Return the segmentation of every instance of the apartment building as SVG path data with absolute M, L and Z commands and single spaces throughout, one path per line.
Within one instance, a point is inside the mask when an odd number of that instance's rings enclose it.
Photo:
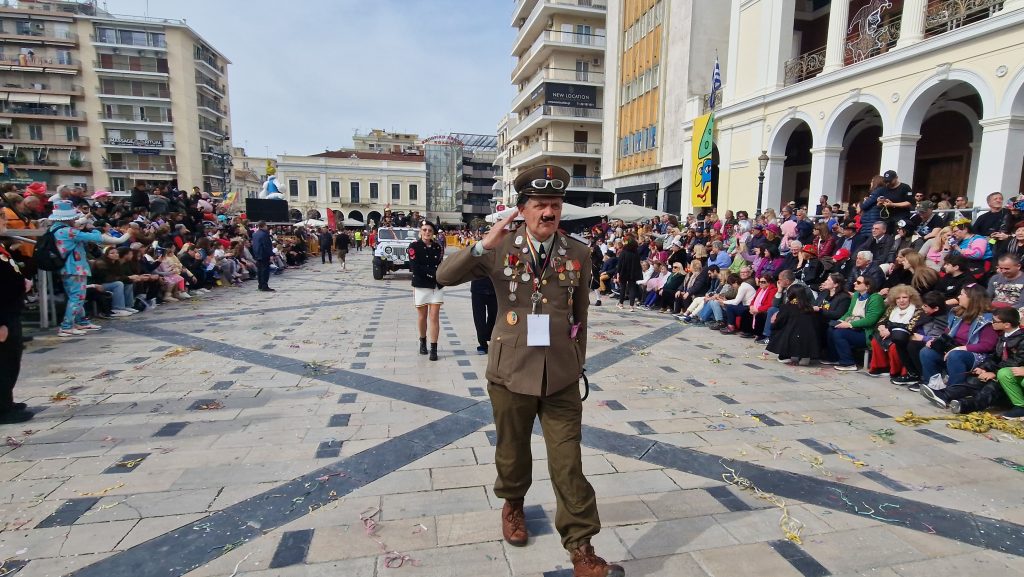
M 16 158 L 31 162 L 14 162 L 15 178 L 47 181 L 52 186 L 73 182 L 120 192 L 129 191 L 137 180 L 153 184 L 177 183 L 184 188 L 198 186 L 208 191 L 223 191 L 231 177 L 230 133 L 227 68 L 229 61 L 181 20 L 113 16 L 95 7 L 95 3 L 50 0 L 22 1 L 0 8 L 4 52 L 0 67 L 6 74 L 0 94 L 0 126 L 7 125 L 0 142 L 11 147 Z M 13 103 L 9 94 L 20 94 Z M 36 102 L 23 102 L 34 95 Z
M 426 162 L 423 153 L 415 150 L 396 153 L 375 148 L 373 149 L 340 149 L 307 156 L 289 155 L 279 156 L 277 162 L 277 182 L 283 187 L 293 219 L 326 218 L 327 211 L 332 211 L 338 222 L 350 218 L 370 224 L 380 224 L 385 209 L 390 208 L 395 213 L 426 212 Z
M 602 123 L 604 115 L 605 91 L 606 3 L 602 0 L 518 0 L 513 9 L 512 26 L 519 30 L 511 51 L 515 60 L 510 79 L 517 89 L 508 118 L 500 130 L 503 146 L 498 153 L 505 186 L 521 171 L 542 164 L 554 164 L 565 168 L 572 176 L 567 190 L 566 201 L 587 206 L 596 202 L 610 202 L 613 196 L 604 186 L 602 180 Z
M 613 192 L 615 203 L 623 200 L 675 214 L 681 213 L 689 179 L 683 179 L 683 159 L 691 152 L 684 148 L 683 125 L 693 117 L 686 117 L 687 100 L 709 93 L 716 52 L 727 53 L 729 33 L 729 2 L 671 2 L 667 0 L 609 0 L 607 24 L 609 31 L 605 59 L 604 117 L 603 124 L 602 176 L 604 187 Z
M 735 210 L 774 207 L 789 201 L 814 204 L 822 194 L 834 202 L 856 202 L 868 193 L 870 176 L 892 169 L 917 192 L 966 194 L 979 206 L 989 192 L 1019 193 L 1024 170 L 1024 8 L 1024 0 L 980 0 L 969 2 L 930 0 L 738 0 L 731 3 L 728 59 L 723 64 L 723 100 L 716 116 L 717 129 L 714 156 L 720 167 L 717 205 Z M 700 98 L 689 101 L 686 111 L 691 119 L 701 114 Z M 757 183 L 763 161 L 764 192 L 759 196 Z

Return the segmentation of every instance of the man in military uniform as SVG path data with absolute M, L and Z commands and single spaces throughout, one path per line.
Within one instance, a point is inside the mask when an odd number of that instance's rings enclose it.
M 488 276 L 493 282 L 498 302 L 498 318 L 492 334 L 486 376 L 497 431 L 495 495 L 506 500 L 502 513 L 502 537 L 513 546 L 524 546 L 529 541 L 522 504 L 532 481 L 531 437 L 534 420 L 539 416 L 547 449 L 549 472 L 557 503 L 555 524 L 564 547 L 571 553 L 575 577 L 622 577 L 625 570 L 598 557 L 589 540 L 601 530 L 594 490 L 583 474 L 581 456 L 582 401 L 578 385 L 586 355 L 587 319 L 591 276 L 590 249 L 558 230 L 564 194 L 571 175 L 557 166 L 543 166 L 523 172 L 513 183 L 518 192 L 517 209 L 472 246 L 444 260 L 437 271 L 437 282 L 448 287 Z M 515 218 L 521 214 L 526 222 L 513 230 Z

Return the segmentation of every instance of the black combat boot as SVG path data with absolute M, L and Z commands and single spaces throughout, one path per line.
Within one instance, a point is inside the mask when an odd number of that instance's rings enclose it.
M 430 343 L 429 361 L 438 361 L 437 348 L 437 343 Z
M 419 354 L 424 355 L 428 354 L 428 352 L 426 342 L 426 338 L 422 336 L 419 340 Z

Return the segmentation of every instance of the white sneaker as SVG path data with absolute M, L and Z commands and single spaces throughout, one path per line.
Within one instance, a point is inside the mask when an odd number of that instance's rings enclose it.
M 132 308 L 125 308 L 123 309 L 119 309 L 120 311 L 125 313 L 129 316 L 139 313 L 137 312 L 140 312 Z
M 71 328 L 73 329 L 64 329 L 62 328 L 58 330 L 57 337 L 69 337 L 85 335 L 87 331 Z
M 178 294 L 178 298 L 181 299 L 190 299 L 193 297 L 188 293 L 183 291 Z
M 111 316 L 114 317 L 124 317 L 131 316 L 131 314 L 126 311 L 118 309 L 116 309 L 111 311 Z
M 83 324 L 76 325 L 72 328 L 84 331 L 95 331 L 103 329 L 101 326 L 95 324 L 91 323 Z

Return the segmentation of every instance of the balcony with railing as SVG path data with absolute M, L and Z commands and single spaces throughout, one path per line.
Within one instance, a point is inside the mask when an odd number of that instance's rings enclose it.
M 520 166 L 524 163 L 535 159 L 539 155 L 543 154 L 555 156 L 566 156 L 580 158 L 600 158 L 601 150 L 601 143 L 562 141 L 540 141 L 517 150 L 510 155 L 510 166 L 514 168 Z
M 513 126 L 509 128 L 508 139 L 515 139 L 543 119 L 555 120 L 568 119 L 574 122 L 601 122 L 603 109 L 597 108 L 592 109 L 551 105 L 539 106 Z
M 608 3 L 602 0 L 541 0 L 536 8 L 532 9 L 528 15 L 521 18 L 512 24 L 520 29 L 512 46 L 512 54 L 520 51 L 527 40 L 535 35 L 557 13 L 584 18 L 604 18 Z
M 85 121 L 85 113 L 78 111 L 69 109 L 63 105 L 30 104 L 11 103 L 5 106 L 0 102 L 0 116 L 11 116 L 20 118 L 33 119 L 70 120 L 81 121 Z
M 122 84 L 108 84 L 97 87 L 97 93 L 101 96 L 135 98 L 170 100 L 170 89 L 165 85 L 146 84 L 138 83 L 130 83 L 130 85 Z
M 575 176 L 571 177 L 568 189 L 582 189 L 586 188 L 603 189 L 603 180 L 599 177 L 582 177 Z
M 205 78 L 206 77 L 196 78 L 197 87 L 207 90 L 219 97 L 224 97 L 225 87 L 218 83 Z
M 900 36 L 901 24 L 901 12 L 891 13 L 887 12 L 884 20 L 874 25 L 868 21 L 859 24 L 857 30 L 847 35 L 844 48 L 844 64 L 848 65 L 857 63 L 887 52 L 895 47 Z
M 932 37 L 989 18 L 1003 10 L 1004 0 L 930 0 L 925 7 L 925 38 Z
M 48 82 L 40 82 L 20 80 L 5 77 L 0 85 L 0 91 L 16 93 L 51 94 L 58 95 L 77 96 L 82 95 L 83 91 L 81 86 L 73 83 L 70 80 L 57 77 L 47 78 Z
M 0 54 L 0 70 L 7 69 L 15 71 L 22 69 L 29 70 L 33 69 L 40 70 L 50 69 L 63 71 L 70 70 L 80 70 L 80 63 L 67 54 L 48 55 L 46 54 Z
M 172 123 L 172 119 L 169 113 L 165 112 L 149 114 L 127 113 L 122 113 L 101 111 L 99 114 L 100 121 L 139 123 L 161 123 L 168 124 Z
M 125 171 L 142 172 L 165 173 L 175 173 L 177 169 L 174 162 L 148 162 L 141 159 L 145 157 L 141 157 L 137 160 L 109 160 L 105 162 L 105 168 L 109 171 Z M 154 157 L 157 158 L 166 158 L 172 161 L 174 157 Z
M 208 54 L 197 54 L 194 58 L 196 62 L 203 64 L 209 69 L 214 71 L 220 74 L 224 74 L 224 66 L 218 62 L 218 59 L 212 55 Z
M 49 44 L 69 46 L 77 45 L 78 41 L 78 35 L 72 31 L 34 28 L 30 29 L 19 28 L 11 29 L 5 27 L 0 30 L 0 40 L 17 41 L 21 40 L 29 42 L 33 44 Z
M 90 35 L 90 40 L 95 44 L 119 46 L 126 46 L 148 48 L 160 50 L 166 50 L 166 38 L 161 34 L 148 34 L 130 31 L 119 31 L 109 30 L 99 34 Z
M 785 63 L 785 78 L 784 82 L 787 86 L 793 84 L 815 77 L 821 72 L 824 67 L 826 56 L 826 47 L 822 47 L 803 54 Z M 705 109 L 707 102 L 705 99 Z
M 93 64 L 98 74 L 138 75 L 145 74 L 157 74 L 163 76 L 168 76 L 169 70 L 165 60 L 158 64 L 155 59 L 151 62 L 143 62 L 135 61 L 127 62 L 105 61 L 93 61 Z
M 112 138 L 108 137 L 99 139 L 104 146 L 113 147 L 124 147 L 142 149 L 152 149 L 156 150 L 161 149 L 168 150 L 174 148 L 174 140 L 160 140 L 127 138 Z
M 13 134 L 9 133 L 4 135 L 0 132 L 0 144 L 14 144 L 20 147 L 31 147 L 35 146 L 42 147 L 83 147 L 88 145 L 88 139 L 80 136 L 69 136 L 66 134 L 44 134 L 39 138 L 20 138 Z
M 531 47 L 518 56 L 518 61 L 512 72 L 512 81 L 517 84 L 520 80 L 518 75 L 523 72 L 529 62 L 534 61 L 536 56 L 548 53 L 546 49 L 563 48 L 570 48 L 578 50 L 591 50 L 603 53 L 606 43 L 606 37 L 592 34 L 553 30 L 545 30 L 538 37 Z
M 88 173 L 92 170 L 90 162 L 82 160 L 53 160 L 36 158 L 31 157 L 18 157 L 11 163 L 11 167 L 20 170 L 37 170 L 58 171 Z
M 225 108 L 221 103 L 198 94 L 197 101 L 197 105 L 200 110 L 205 109 L 213 112 L 222 117 L 225 113 Z

